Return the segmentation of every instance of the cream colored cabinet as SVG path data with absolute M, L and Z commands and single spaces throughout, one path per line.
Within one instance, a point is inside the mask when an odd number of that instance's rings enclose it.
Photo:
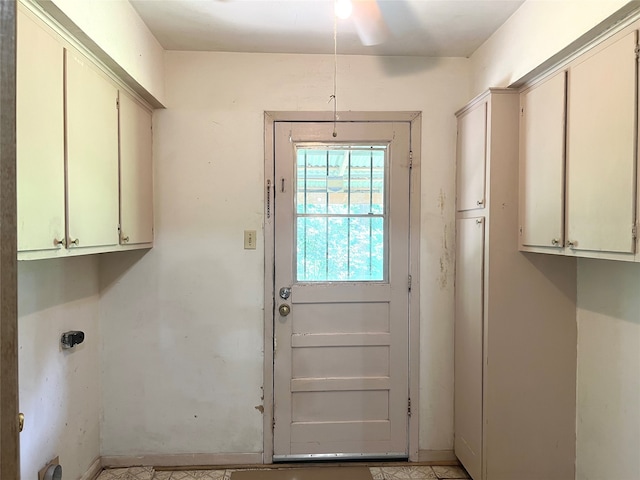
M 620 37 L 613 38 L 580 59 L 569 68 L 568 97 L 567 155 L 567 246 L 577 252 L 607 252 L 622 254 L 633 254 L 635 247 L 633 230 L 635 225 L 635 197 L 637 83 L 637 32 L 633 31 Z
M 120 141 L 120 215 L 121 231 L 120 240 L 122 244 L 134 245 L 139 244 L 149 244 L 153 242 L 153 183 L 152 160 L 152 117 L 150 111 L 124 92 L 120 92 L 119 107 Z
M 566 73 L 563 71 L 523 92 L 520 97 L 520 243 L 523 249 L 534 247 L 550 253 L 561 253 L 564 247 L 565 157 L 565 109 Z
M 16 116 L 17 182 L 18 250 L 24 252 L 46 252 L 63 248 L 65 242 L 64 149 L 63 48 L 57 40 L 22 11 L 18 11 L 17 34 L 17 83 Z
M 473 478 L 478 479 L 482 478 L 482 459 L 483 345 L 484 316 L 483 307 L 484 255 L 484 217 L 458 218 L 456 227 L 455 313 L 456 320 L 454 334 L 455 341 L 454 380 L 455 401 L 454 405 L 455 441 L 455 453 Z
M 596 46 L 567 65 L 566 69 L 524 90 L 521 95 L 520 183 L 520 249 L 525 251 L 633 261 L 636 248 L 636 234 L 637 104 L 637 30 L 627 29 Z
M 84 58 L 67 50 L 66 59 L 66 83 L 67 169 L 68 234 L 67 239 L 67 248 L 79 248 L 115 245 L 119 244 L 118 227 L 119 222 L 118 203 L 118 136 L 117 89 Z
M 459 211 L 457 215 L 455 284 L 454 369 L 454 448 L 456 455 L 475 480 L 531 479 L 564 480 L 575 477 L 576 341 L 576 258 L 523 253 L 518 250 L 518 177 L 519 93 L 511 90 L 493 89 L 474 100 L 457 114 L 459 120 L 482 104 L 486 110 L 486 124 L 478 123 L 476 135 L 485 138 L 486 146 L 485 204 L 482 210 Z M 458 163 L 458 178 L 465 175 L 465 163 Z
M 18 260 L 47 258 L 151 247 L 153 241 L 152 136 L 150 111 L 123 90 L 120 94 L 115 81 L 87 57 L 77 51 L 25 6 L 20 4 L 18 13 L 17 62 L 17 156 Z
M 486 134 L 487 124 L 487 104 L 482 102 L 462 114 L 458 119 L 457 160 L 458 169 L 457 180 L 457 211 L 464 211 L 483 208 L 485 203 Z

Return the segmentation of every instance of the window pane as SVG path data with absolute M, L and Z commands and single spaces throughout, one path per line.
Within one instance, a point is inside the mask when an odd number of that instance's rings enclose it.
M 326 146 L 313 148 L 297 148 L 296 201 L 296 227 L 297 241 L 296 268 L 297 280 L 304 282 L 368 281 L 383 281 L 385 277 L 385 205 L 386 147 L 355 147 L 333 148 Z

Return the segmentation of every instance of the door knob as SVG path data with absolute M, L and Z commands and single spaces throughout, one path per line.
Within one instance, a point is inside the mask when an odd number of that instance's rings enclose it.
M 288 316 L 291 310 L 289 305 L 287 304 L 281 304 L 279 308 L 279 312 L 281 316 Z

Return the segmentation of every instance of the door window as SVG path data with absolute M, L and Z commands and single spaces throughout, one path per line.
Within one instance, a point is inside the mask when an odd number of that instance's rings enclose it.
M 362 146 L 300 145 L 296 147 L 297 166 L 296 171 L 295 219 L 296 231 L 296 282 L 338 282 L 342 281 L 379 282 L 386 280 L 387 197 L 385 187 L 387 183 L 387 146 L 374 145 Z

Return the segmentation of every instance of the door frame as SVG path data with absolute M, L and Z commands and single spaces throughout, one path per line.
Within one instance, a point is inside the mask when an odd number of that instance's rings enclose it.
M 422 113 L 418 111 L 374 112 L 349 112 L 337 112 L 338 123 L 343 122 L 402 122 L 410 124 L 410 149 L 412 156 L 412 169 L 410 193 L 409 272 L 412 282 L 409 294 L 409 353 L 409 396 L 412 407 L 410 411 L 408 427 L 408 455 L 410 461 L 418 461 L 419 439 L 419 371 L 420 349 L 419 335 L 420 313 L 420 206 Z M 275 234 L 273 218 L 274 204 L 273 198 L 275 158 L 274 144 L 275 122 L 333 122 L 335 115 L 331 112 L 265 111 L 264 116 L 264 151 L 265 155 L 263 192 L 264 208 L 264 343 L 263 396 L 263 464 L 273 464 L 274 358 L 273 349 L 275 294 L 274 278 L 275 264 Z
M 0 249 L 0 431 L 1 458 L 0 467 L 0 478 L 19 478 L 18 377 L 17 295 L 16 166 L 16 129 L 15 124 L 16 106 L 15 102 L 16 78 L 16 14 L 17 2 L 13 0 L 0 3 L 0 30 L 5 34 L 0 37 L 0 166 L 1 177 L 0 184 L 0 238 L 2 242 Z

